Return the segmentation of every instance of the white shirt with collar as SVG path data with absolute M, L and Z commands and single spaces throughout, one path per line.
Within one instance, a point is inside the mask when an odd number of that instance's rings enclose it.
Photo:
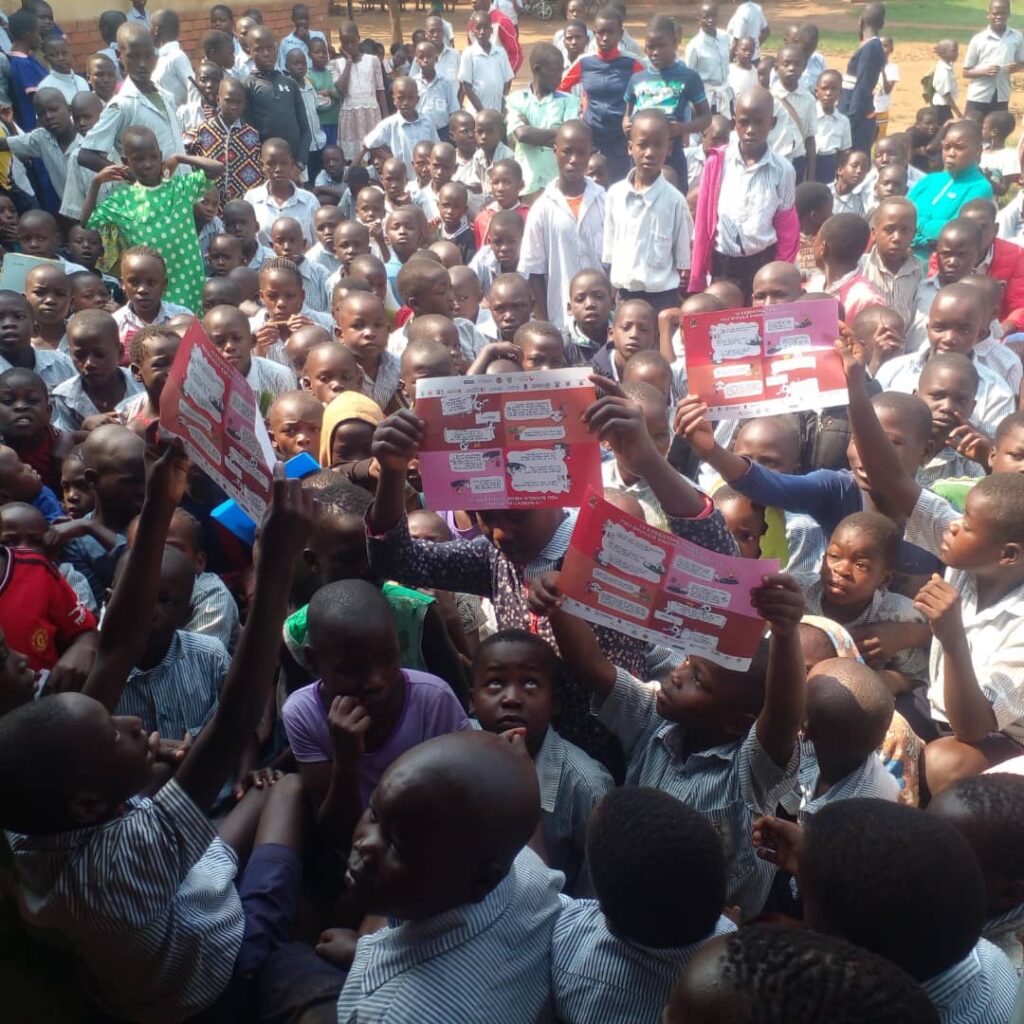
M 58 430 L 73 431 L 78 429 L 85 418 L 98 414 L 100 410 L 96 406 L 85 390 L 82 377 L 76 374 L 55 387 L 52 392 L 53 424 Z M 142 384 L 135 380 L 131 373 L 124 367 L 119 367 L 125 386 L 125 398 L 131 397 L 143 390 Z
M 190 81 L 194 76 L 192 64 L 177 40 L 172 40 L 160 46 L 157 52 L 158 58 L 152 76 L 154 83 L 174 97 L 175 110 L 187 102 Z
M 989 25 L 970 39 L 963 63 L 963 70 L 968 70 L 996 65 L 999 69 L 995 76 L 968 79 L 966 97 L 968 102 L 987 103 L 1009 101 L 1011 89 L 1010 77 L 1007 67 L 1012 64 L 1024 62 L 1024 35 L 1016 29 L 1007 26 L 1002 35 L 998 35 Z
M 684 53 L 685 63 L 699 75 L 705 87 L 720 89 L 728 86 L 730 41 L 726 32 L 719 30 L 713 37 L 700 28 L 686 46 Z
M 976 364 L 990 370 L 1004 381 L 1014 395 L 1019 395 L 1024 377 L 1024 368 L 1019 357 L 996 337 L 991 331 L 987 336 L 976 344 L 972 354 Z M 993 331 L 999 327 L 997 322 L 993 326 Z
M 714 245 L 715 250 L 727 256 L 747 256 L 762 252 L 777 241 L 774 219 L 779 210 L 793 207 L 795 200 L 795 173 L 791 163 L 778 155 L 769 144 L 761 159 L 751 166 L 746 165 L 734 140 L 725 148 L 718 208 L 718 220 Z
M 316 196 L 312 193 L 293 185 L 293 193 L 282 202 L 270 195 L 268 182 L 247 191 L 243 198 L 252 205 L 259 225 L 258 241 L 264 245 L 271 245 L 270 233 L 273 223 L 281 217 L 291 217 L 299 223 L 308 247 L 315 242 L 314 219 L 316 211 L 321 207 Z
M 661 292 L 679 287 L 679 272 L 690 268 L 690 239 L 693 233 L 693 223 L 685 197 L 661 174 L 650 186 L 640 189 L 635 186 L 635 169 L 623 180 L 611 185 L 606 196 L 602 262 L 610 266 L 610 279 L 613 287 L 634 291 Z
M 979 939 L 973 949 L 959 962 L 937 975 L 921 982 L 921 987 L 937 1010 L 942 1024 L 1002 1024 L 1012 1019 L 1019 980 L 1008 959 L 997 947 L 984 939 Z
M 447 79 L 457 84 L 458 74 L 461 58 L 461 53 L 452 47 L 446 45 L 443 51 L 439 54 L 436 66 L 436 76 Z M 417 62 L 413 62 L 409 77 L 419 80 L 423 74 Z
M 493 41 L 489 51 L 484 51 L 477 40 L 472 43 L 462 54 L 459 66 L 458 81 L 472 89 L 484 109 L 503 110 L 505 86 L 513 80 L 514 75 L 505 50 Z
M 43 380 L 48 392 L 52 392 L 60 384 L 76 376 L 77 372 L 72 361 L 68 355 L 57 350 L 31 348 L 34 358 L 34 366 L 30 368 Z M 15 367 L 10 362 L 0 354 L 0 374 Z
M 827 114 L 823 111 L 820 101 L 817 105 L 817 126 L 815 135 L 816 153 L 820 155 L 833 155 L 841 151 L 852 149 L 852 141 L 850 123 L 847 116 L 834 109 L 832 113 Z
M 298 49 L 302 51 L 307 59 L 307 65 L 311 66 L 308 42 L 300 38 L 293 32 L 285 36 L 280 42 L 278 54 L 277 69 L 285 72 L 285 58 L 291 50 Z M 309 30 L 309 41 L 319 39 L 327 43 L 327 38 L 323 32 L 316 30 Z
M 69 144 L 68 151 L 62 150 L 55 136 L 42 127 L 38 127 L 29 132 L 7 137 L 8 146 L 11 153 L 25 161 L 34 157 L 41 159 L 57 194 L 62 195 L 65 189 L 68 155 L 72 148 L 77 153 L 79 148 L 74 145 L 80 135 Z
M 778 155 L 792 159 L 796 159 L 806 155 L 806 139 L 815 137 L 817 129 L 817 102 L 812 95 L 798 88 L 792 91 L 785 88 L 780 81 L 771 91 L 776 100 L 774 112 L 776 123 L 769 135 L 769 144 Z
M 143 94 L 131 79 L 126 79 L 119 90 L 112 98 L 102 112 L 98 121 L 83 139 L 82 149 L 98 151 L 105 156 L 115 150 L 119 152 L 122 133 L 128 126 L 141 126 L 150 128 L 156 136 L 163 158 L 183 153 L 185 147 L 173 97 L 167 92 L 157 87 L 157 94 L 162 106 L 155 104 L 150 94 Z M 177 173 L 191 173 L 191 169 L 181 164 Z
M 128 302 L 112 314 L 115 321 L 118 325 L 119 335 L 124 346 L 135 333 L 145 327 L 165 324 L 173 317 L 180 315 L 194 315 L 192 310 L 177 304 L 163 300 L 160 305 L 157 315 L 149 322 L 143 321 L 135 312 Z
M 604 221 L 606 194 L 604 189 L 587 179 L 577 219 L 572 213 L 556 179 L 547 186 L 531 207 L 527 219 L 520 251 L 519 272 L 525 275 L 542 275 L 546 277 L 548 320 L 561 329 L 565 324 L 571 280 L 581 270 L 599 267 L 602 261 Z
M 979 384 L 975 407 L 969 421 L 990 436 L 994 436 L 1000 422 L 1008 415 L 1016 410 L 1017 402 L 1005 381 L 985 366 L 974 360 L 979 377 Z M 892 390 L 910 394 L 916 393 L 921 373 L 930 354 L 930 349 L 927 345 L 917 351 L 886 361 L 879 368 L 875 378 L 884 390 Z
M 51 70 L 49 74 L 37 85 L 36 91 L 46 88 L 54 88 L 61 92 L 69 104 L 79 92 L 89 92 L 89 86 L 86 80 L 73 72 L 65 74 Z
M 757 60 L 760 54 L 760 38 L 762 31 L 769 27 L 767 20 L 760 5 L 750 0 L 740 3 L 727 24 L 726 32 L 734 41 L 744 37 L 751 37 L 755 43 L 755 50 L 754 59 Z

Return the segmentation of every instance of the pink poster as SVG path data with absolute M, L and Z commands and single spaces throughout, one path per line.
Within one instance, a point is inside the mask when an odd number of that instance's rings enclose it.
M 833 347 L 838 334 L 838 305 L 834 300 L 804 300 L 795 303 L 682 316 L 680 327 L 684 343 L 688 391 L 707 403 L 711 420 L 735 419 L 846 405 L 847 399 L 846 381 L 841 359 Z
M 738 671 L 746 670 L 765 630 L 765 622 L 751 604 L 750 591 L 761 585 L 763 575 L 779 572 L 779 561 L 746 559 L 718 554 L 627 515 L 591 491 L 583 501 L 560 575 L 560 589 L 564 596 L 563 609 L 588 621 L 651 643 L 660 643 Z
M 601 487 L 599 443 L 582 422 L 582 413 L 596 398 L 588 367 L 558 370 L 429 379 L 417 381 L 415 411 L 427 424 L 420 455 L 420 473 L 428 506 L 435 509 L 522 509 L 578 506 L 589 486 Z
M 185 333 L 161 395 L 160 424 L 167 433 L 182 438 L 188 456 L 208 475 L 258 524 L 262 521 L 271 495 L 273 454 L 268 435 L 253 392 L 244 377 L 220 355 L 196 319 Z

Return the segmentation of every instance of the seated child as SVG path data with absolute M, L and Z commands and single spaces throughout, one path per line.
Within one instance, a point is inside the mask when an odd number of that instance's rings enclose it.
M 460 265 L 449 268 L 449 275 L 452 285 L 454 317 L 465 319 L 475 326 L 482 336 L 489 342 L 497 339 L 497 328 L 489 310 L 482 305 L 483 291 L 479 277 L 468 267 Z
M 494 160 L 488 174 L 490 200 L 474 219 L 473 226 L 477 249 L 482 249 L 487 239 L 487 228 L 491 220 L 498 212 L 505 211 L 516 212 L 525 224 L 529 208 L 519 199 L 524 187 L 523 170 L 518 161 L 512 158 Z
M 992 275 L 990 267 L 988 273 L 972 273 L 961 278 L 961 282 L 979 290 L 988 318 L 983 317 L 979 339 L 976 343 L 971 357 L 973 362 L 993 371 L 1005 381 L 1013 395 L 1019 396 L 1024 378 L 1024 367 L 1019 355 L 1002 342 L 1003 327 L 1000 323 L 1000 311 L 1006 286 L 1005 282 Z
M 512 342 L 518 330 L 531 319 L 532 297 L 528 282 L 518 273 L 506 273 L 495 278 L 488 293 L 488 305 L 498 330 L 499 339 L 507 343 Z
M 45 385 L 39 375 L 28 369 L 9 369 L 0 373 L 0 440 L 15 451 L 19 460 L 33 469 L 46 487 L 55 492 L 60 490 L 61 465 L 75 443 L 73 435 L 58 431 L 50 422 L 50 409 Z
M 389 349 L 387 315 L 381 300 L 372 293 L 354 292 L 336 299 L 334 305 L 337 337 L 353 354 L 362 374 L 362 389 L 364 394 L 374 400 L 385 412 L 393 411 L 401 405 L 398 393 L 399 377 L 399 358 Z M 447 271 L 439 267 L 439 271 L 447 282 Z
M 701 814 L 656 788 L 634 786 L 612 791 L 595 807 L 587 829 L 587 853 L 598 900 L 569 900 L 564 895 L 552 942 L 552 980 L 555 1011 L 559 1020 L 571 1024 L 588 1024 L 595 1021 L 656 1021 L 677 977 L 695 953 L 711 938 L 736 931 L 736 925 L 723 914 L 726 890 L 726 871 L 721 842 L 712 825 Z
M 314 595 L 308 607 L 304 653 L 306 662 L 319 678 L 290 694 L 281 714 L 292 751 L 299 764 L 305 790 L 313 812 L 334 841 L 346 844 L 384 771 L 406 750 L 432 737 L 470 727 L 467 717 L 447 682 L 435 676 L 401 666 L 398 633 L 388 602 L 373 583 L 351 578 L 325 584 Z
M 330 272 L 319 263 L 313 262 L 306 258 L 307 243 L 301 226 L 295 218 L 282 216 L 275 219 L 270 229 L 271 245 L 277 258 L 292 262 L 297 268 L 301 276 L 304 294 L 303 303 L 311 309 L 325 314 L 329 307 L 329 300 L 326 285 Z
M 42 209 L 30 209 L 21 214 L 16 226 L 17 250 L 25 254 L 46 259 L 56 260 L 64 264 L 64 270 L 66 274 L 91 268 L 65 258 L 58 253 L 60 235 L 55 217 Z
M 712 942 L 696 954 L 679 979 L 664 1010 L 661 1024 L 684 1024 L 728 1013 L 724 1019 L 741 1020 L 754 1006 L 766 1024 L 816 1024 L 819 1020 L 852 1021 L 865 1017 L 881 1022 L 886 1019 L 903 1024 L 935 1024 L 938 1014 L 926 995 L 908 974 L 894 964 L 851 943 L 816 932 L 779 925 L 758 925 L 744 928 Z
M 995 110 L 986 114 L 982 123 L 982 137 L 983 145 L 980 163 L 980 167 L 991 183 L 994 194 L 998 198 L 1006 195 L 1012 186 L 1017 183 L 1021 173 L 1021 165 L 1017 147 L 1006 145 L 1007 139 L 1014 131 L 1016 124 L 1014 114 L 1008 110 Z
M 927 660 L 925 652 L 931 638 L 923 617 L 909 598 L 888 589 L 894 578 L 899 557 L 900 533 L 894 522 L 876 512 L 864 511 L 847 516 L 834 529 L 829 540 L 818 579 L 805 592 L 808 613 L 823 615 L 845 627 L 862 646 L 861 654 L 879 671 L 893 692 L 902 692 L 920 685 L 927 680 Z
M 346 219 L 342 210 L 337 205 L 321 206 L 314 216 L 314 229 L 317 241 L 304 253 L 309 264 L 317 264 L 323 267 L 328 277 L 340 269 L 341 264 L 334 252 L 334 237 L 337 226 Z
M 83 446 L 79 444 L 72 448 L 62 463 L 60 474 L 60 485 L 61 501 L 71 521 L 83 518 L 93 511 L 95 504 L 93 493 L 86 479 Z
M 65 323 L 67 319 L 71 301 L 69 277 L 59 268 L 45 265 L 31 268 L 25 278 L 24 294 L 32 310 L 35 328 L 31 342 L 36 349 L 66 349 Z
M 931 487 L 939 481 L 949 478 L 978 478 L 986 475 L 991 446 L 968 422 L 975 407 L 978 387 L 978 370 L 968 357 L 956 352 L 935 354 L 926 362 L 919 379 L 917 394 L 929 408 L 932 415 L 933 429 L 931 459 L 917 471 L 916 480 L 924 487 Z
M 23 294 L 8 290 L 0 290 L 0 368 L 0 372 L 16 367 L 37 373 L 43 381 L 47 391 L 51 391 L 59 384 L 73 377 L 76 371 L 72 361 L 65 353 L 51 349 L 37 348 L 32 344 L 34 318 L 32 308 Z
M 202 315 L 204 316 L 218 305 L 242 306 L 242 291 L 237 282 L 229 277 L 209 278 L 204 284 L 201 302 Z M 168 326 L 177 330 L 178 317 L 168 321 Z
M 500 210 L 492 216 L 487 226 L 484 245 L 476 252 L 468 262 L 468 266 L 477 274 L 484 292 L 489 291 L 491 283 L 498 274 L 516 273 L 523 239 L 524 225 L 523 220 L 516 211 Z
M 565 354 L 565 345 L 561 332 L 552 324 L 542 321 L 531 320 L 519 328 L 514 335 L 513 341 L 522 353 L 521 364 L 523 370 L 543 370 L 562 369 L 568 366 Z
M 921 984 L 946 1024 L 959 1020 L 996 1021 L 1010 1018 L 1019 980 L 1003 953 L 980 937 L 984 922 L 985 894 L 982 873 L 969 846 L 954 827 L 927 812 L 878 799 L 855 798 L 823 807 L 801 830 L 793 824 L 765 818 L 755 823 L 755 844 L 796 875 L 804 905 L 805 920 L 811 929 L 848 939 L 902 967 Z M 916 907 L 913 914 L 893 915 L 890 909 L 898 904 Z
M 259 804 L 265 799 L 256 846 L 236 889 L 239 857 L 217 834 L 205 815 L 256 726 L 270 690 L 276 662 L 277 637 L 296 557 L 303 542 L 308 515 L 298 481 L 277 482 L 270 516 L 263 528 L 253 603 L 244 635 L 221 694 L 220 709 L 177 765 L 175 777 L 151 800 L 140 793 L 152 783 L 154 750 L 137 720 L 113 717 L 127 674 L 146 644 L 146 624 L 154 612 L 166 524 L 181 492 L 173 489 L 186 473 L 175 454 L 167 451 L 151 477 L 137 541 L 110 604 L 95 663 L 82 693 L 61 693 L 23 707 L 1 719 L 3 771 L 12 784 L 0 813 L 33 925 L 58 932 L 72 946 L 98 1003 L 112 1016 L 138 1020 L 164 1014 L 181 1020 L 209 1007 L 234 984 L 250 982 L 295 919 L 300 871 L 300 793 L 294 781 L 280 780 L 269 794 L 254 795 L 223 827 L 242 852 L 249 845 Z M 75 837 L 70 847 L 56 853 L 49 846 L 55 832 Z M 32 772 L 31 801 L 25 795 L 29 766 Z M 275 906 L 273 922 L 266 920 L 267 899 Z M 86 884 L 102 870 L 104 886 Z M 125 892 L 148 894 L 125 901 Z M 203 955 L 216 943 L 218 957 Z
M 15 450 L 5 445 L 0 445 L 0 506 L 9 502 L 27 503 L 44 515 L 48 523 L 63 517 L 63 511 L 53 491 L 44 485 L 38 472 L 30 465 L 22 461 Z
M 372 806 L 360 819 L 352 842 L 347 877 L 358 904 L 374 914 L 386 914 L 392 924 L 360 939 L 338 1003 L 339 1019 L 383 1018 L 405 1014 L 410 991 L 419 1005 L 451 1005 L 452 978 L 458 978 L 459 1001 L 474 1014 L 493 1021 L 508 1015 L 514 1002 L 514 1018 L 535 1021 L 549 1012 L 551 993 L 551 938 L 559 908 L 560 875 L 546 869 L 526 846 L 539 823 L 539 795 L 535 772 L 520 748 L 494 736 L 476 732 L 438 737 L 409 750 L 384 773 L 373 795 Z M 391 835 L 402 835 L 416 864 L 424 865 L 405 880 L 387 867 Z M 393 962 L 414 947 L 418 952 L 405 970 L 371 985 L 368 974 L 378 962 Z M 438 940 L 426 947 L 419 939 L 426 929 Z M 497 949 L 518 951 L 515 957 L 492 957 Z M 476 924 L 466 930 L 467 914 Z M 485 959 L 489 965 L 486 971 L 477 970 Z
M 717 443 L 711 424 L 704 419 L 702 407 L 698 399 L 688 396 L 679 403 L 674 428 L 707 463 L 732 487 L 763 505 L 809 514 L 829 537 L 842 518 L 854 512 L 884 508 L 885 500 L 877 485 L 873 486 L 860 470 L 863 457 L 852 440 L 847 453 L 852 470 L 817 470 L 805 475 L 784 474 L 726 450 Z M 930 413 L 919 399 L 888 392 L 874 397 L 887 430 L 901 441 L 899 452 L 900 465 L 913 476 L 925 458 L 930 444 L 932 426 Z M 901 546 L 899 572 L 918 576 L 936 571 L 940 565 L 934 556 L 904 540 Z
M 211 278 L 226 277 L 234 269 L 245 266 L 246 262 L 242 254 L 242 240 L 232 234 L 220 233 L 213 236 L 210 240 L 206 255 L 206 264 Z
M 814 251 L 816 237 L 823 224 L 833 215 L 834 197 L 827 185 L 817 182 L 802 182 L 797 186 L 795 204 L 800 223 L 800 246 L 795 264 L 801 273 L 801 280 L 805 283 L 815 275 L 817 269 Z
M 242 243 L 242 255 L 246 266 L 258 271 L 266 260 L 273 258 L 274 254 L 269 245 L 264 245 L 258 236 L 259 225 L 253 205 L 246 200 L 236 199 L 228 202 L 223 206 L 222 217 L 225 231 L 236 236 Z
M 317 345 L 308 352 L 301 377 L 301 387 L 312 395 L 323 407 L 344 392 L 361 392 L 363 375 L 350 349 L 336 341 L 327 341 Z
M 708 818 L 721 838 L 726 837 L 727 904 L 739 904 L 744 921 L 761 912 L 774 876 L 773 867 L 757 859 L 750 838 L 750 815 L 761 807 L 767 814 L 795 782 L 798 759 L 797 734 L 803 719 L 804 665 L 798 630 L 803 602 L 797 582 L 784 575 L 770 575 L 751 595 L 755 609 L 771 623 L 771 639 L 763 641 L 748 671 L 727 670 L 704 658 L 691 656 L 673 670 L 657 691 L 608 661 L 600 650 L 591 625 L 562 611 L 557 573 L 546 573 L 531 583 L 531 609 L 549 618 L 563 657 L 589 689 L 599 718 L 623 742 L 627 763 L 626 782 L 631 785 L 655 785 Z
M 329 332 L 334 330 L 334 321 L 330 315 L 306 303 L 306 283 L 301 270 L 290 258 L 274 257 L 264 263 L 259 272 L 259 296 L 262 308 L 248 320 L 256 342 L 257 352 L 267 359 L 285 366 L 289 365 L 285 349 L 287 338 L 297 329 L 314 324 Z
M 277 396 L 296 387 L 296 379 L 290 368 L 272 360 L 252 354 L 253 338 L 248 319 L 238 307 L 224 305 L 215 307 L 203 318 L 202 325 L 210 340 L 224 356 L 246 379 L 256 396 L 261 412 L 265 412 Z
M 915 116 L 915 121 L 906 132 L 910 154 L 909 165 L 923 174 L 941 169 L 941 137 L 939 133 L 942 125 L 950 116 L 948 106 L 944 117 L 940 109 L 932 106 L 919 108 Z M 955 90 L 956 86 L 955 73 L 950 69 L 950 80 Z
M 291 333 L 285 343 L 285 351 L 288 363 L 300 379 L 305 367 L 308 356 L 311 350 L 321 344 L 330 343 L 333 339 L 333 333 L 316 325 L 306 325 Z
M 565 331 L 566 351 L 571 365 L 584 365 L 591 362 L 608 343 L 612 324 L 612 310 L 614 297 L 610 282 L 601 269 L 586 269 L 576 274 L 570 282 Z
M 123 399 L 115 409 L 123 425 L 128 426 L 138 425 L 144 428 L 160 418 L 160 398 L 170 370 L 181 342 L 181 336 L 168 326 L 149 326 L 133 334 L 130 343 L 131 360 L 130 371 L 133 377 L 144 389 L 141 393 Z
M 552 710 L 558 699 L 563 671 L 560 660 L 548 642 L 524 630 L 505 630 L 492 635 L 482 643 L 474 661 L 470 710 L 484 731 L 501 734 L 520 730 L 528 754 L 534 761 L 541 790 L 541 833 L 546 864 L 566 874 L 565 893 L 578 896 L 589 895 L 592 891 L 585 850 L 588 818 L 595 806 L 614 784 L 608 772 L 579 748 L 562 738 L 551 725 Z
M 172 317 L 182 314 L 192 314 L 193 310 L 164 299 L 167 283 L 167 268 L 163 257 L 157 250 L 147 246 L 134 246 L 123 253 L 121 259 L 122 285 L 127 301 L 113 316 L 118 328 L 122 349 L 120 360 L 122 364 L 127 364 L 129 357 L 129 345 L 132 334 L 146 326 L 166 324 Z
M 987 311 L 979 300 L 978 290 L 970 285 L 959 282 L 942 287 L 935 296 L 928 313 L 927 326 L 928 344 L 923 348 L 889 360 L 879 367 L 876 379 L 879 385 L 890 390 L 912 393 L 917 389 L 921 371 L 930 357 L 938 352 L 957 352 L 970 358 L 986 322 Z M 1006 382 L 987 367 L 974 361 L 979 379 L 976 402 L 970 421 L 991 437 L 1003 417 L 1014 411 L 1017 404 Z
M 863 183 L 869 167 L 869 156 L 860 150 L 850 150 L 838 155 L 836 179 L 828 184 L 833 198 L 833 210 L 834 214 L 845 213 L 864 216 L 865 212 Z
M 124 400 L 142 392 L 143 387 L 126 368 L 118 365 L 122 352 L 116 319 L 102 310 L 92 309 L 76 313 L 67 324 L 68 350 L 78 375 L 57 386 L 53 392 L 54 424 L 58 429 L 72 431 L 82 428 L 84 421 L 101 414 L 112 413 Z
M 452 351 L 459 351 L 457 332 L 449 319 L 438 315 L 427 315 L 417 319 L 410 329 L 410 341 L 402 355 L 400 363 L 402 397 L 410 409 L 415 407 L 417 381 L 425 379 L 453 376 L 453 366 Z
M 1024 779 L 1015 774 L 996 772 L 965 779 L 952 785 L 929 803 L 928 813 L 946 821 L 961 833 L 975 854 L 984 876 L 986 897 L 986 920 L 981 936 L 1004 951 L 1019 976 L 1024 963 L 1024 948 L 1021 941 L 1021 923 L 1024 916 L 1024 901 L 1021 896 L 1024 837 L 1020 828 L 1024 822 Z
M 307 390 L 297 390 L 283 393 L 276 398 L 268 411 L 267 422 L 268 430 L 274 451 L 285 461 L 303 452 L 308 452 L 315 458 L 319 455 L 321 427 L 324 407 L 318 399 Z
M 343 218 L 349 218 L 353 214 L 351 193 L 346 182 L 345 167 L 346 161 L 342 150 L 338 145 L 328 144 L 321 152 L 322 168 L 314 180 L 313 190 L 322 203 L 321 209 L 328 209 L 330 204 L 335 205 L 340 211 Z
M 230 664 L 230 659 L 224 644 L 214 637 L 186 631 L 184 627 L 191 617 L 195 571 L 193 563 L 178 548 L 167 545 L 163 549 L 158 588 L 158 598 L 151 617 L 143 628 L 145 639 L 142 650 L 129 673 L 116 708 L 118 715 L 138 717 L 146 734 L 156 731 L 166 740 L 183 740 L 187 732 L 196 737 L 217 711 L 219 694 Z M 114 577 L 114 588 L 123 580 L 127 560 L 122 558 Z
M 723 483 L 713 491 L 712 496 L 715 506 L 721 513 L 729 531 L 735 541 L 741 557 L 757 559 L 762 557 L 761 546 L 763 537 L 767 532 L 768 528 L 765 517 L 766 509 L 727 485 Z
M 949 569 L 948 582 L 934 575 L 917 594 L 914 605 L 928 618 L 934 638 L 930 661 L 929 712 L 908 705 L 898 697 L 897 707 L 922 739 L 933 740 L 926 749 L 928 785 L 934 795 L 953 782 L 1018 754 L 1020 745 L 1012 738 L 1018 727 L 1018 680 L 1013 653 L 1022 633 L 1016 612 L 1024 579 L 1024 567 L 1002 557 L 1003 550 L 1015 550 L 1024 520 L 1024 479 L 1017 472 L 999 472 L 980 481 L 968 494 L 963 517 L 943 498 L 921 488 L 880 424 L 865 394 L 863 367 L 845 343 L 842 350 L 850 394 L 850 420 L 865 479 L 880 501 L 879 510 L 906 522 L 905 537 L 939 555 Z
M 669 528 L 667 518 L 651 486 L 642 476 L 631 469 L 628 463 L 613 458 L 602 462 L 602 478 L 604 486 L 622 490 L 635 496 L 644 510 L 646 522 L 664 531 Z M 668 410 L 664 395 L 651 385 L 640 382 L 622 386 L 624 394 L 642 407 L 647 433 L 657 452 L 663 457 L 667 454 L 671 440 Z
M 859 269 L 859 263 L 867 248 L 871 232 L 870 226 L 862 216 L 852 213 L 837 213 L 823 224 L 815 239 L 815 258 L 819 272 L 806 283 L 808 292 L 823 292 L 836 298 L 844 309 L 846 319 L 852 321 L 864 309 L 873 305 L 885 305 L 884 299 Z
M 609 339 L 590 361 L 594 371 L 616 381 L 620 378 L 626 362 L 636 352 L 655 349 L 658 344 L 657 315 L 649 303 L 642 299 L 630 299 L 618 304 L 614 312 Z
M 82 309 L 93 308 L 99 308 L 112 313 L 119 309 L 119 304 L 111 298 L 111 294 L 103 278 L 97 273 L 90 271 L 80 271 L 68 276 L 71 297 L 70 312 L 76 312 Z

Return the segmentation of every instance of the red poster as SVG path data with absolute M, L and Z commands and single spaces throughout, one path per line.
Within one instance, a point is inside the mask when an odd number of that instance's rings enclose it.
M 415 410 L 428 424 L 420 455 L 420 473 L 428 506 L 435 509 L 522 509 L 578 506 L 589 486 L 601 487 L 599 443 L 580 420 L 583 412 L 596 398 L 588 367 L 559 370 L 430 379 L 417 382 Z
M 160 425 L 166 432 L 181 439 L 190 458 L 226 492 L 256 524 L 261 522 L 271 495 L 273 453 L 255 395 L 243 376 L 220 355 L 196 319 L 185 333 L 161 396 Z
M 707 403 L 711 420 L 735 419 L 846 405 L 847 399 L 846 379 L 841 360 L 833 345 L 838 335 L 838 304 L 825 299 L 683 316 L 680 327 L 684 343 L 688 391 Z
M 761 584 L 763 575 L 779 572 L 779 561 L 747 559 L 718 554 L 627 515 L 592 491 L 584 498 L 561 571 L 559 588 L 565 597 L 563 609 L 588 621 L 652 643 L 660 643 L 735 670 L 746 670 L 765 630 L 765 622 L 751 604 L 750 591 Z

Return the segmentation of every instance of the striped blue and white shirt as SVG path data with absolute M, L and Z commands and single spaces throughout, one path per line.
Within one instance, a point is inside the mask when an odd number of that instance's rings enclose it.
M 941 1024 L 1006 1024 L 1010 1021 L 1018 988 L 1018 978 L 1008 959 L 996 946 L 981 938 L 964 959 L 936 976 L 920 984 L 939 1013 Z
M 176 1023 L 211 1005 L 229 985 L 243 936 L 244 914 L 234 882 L 237 869 L 236 854 L 217 837 L 213 824 L 173 779 L 152 798 L 130 798 L 122 815 L 101 824 L 42 837 L 7 832 L 28 920 L 37 927 L 53 930 L 68 940 L 88 976 L 91 994 L 114 1018 Z
M 220 689 L 230 664 L 230 658 L 223 644 L 213 637 L 177 630 L 166 653 L 158 665 L 146 670 L 133 668 L 129 676 L 116 710 L 117 715 L 131 715 L 142 719 L 147 732 L 157 731 L 167 739 L 181 739 L 188 730 L 195 736 L 210 720 L 218 707 Z
M 590 895 L 592 889 L 585 861 L 586 826 L 592 809 L 614 785 L 612 777 L 602 765 L 574 744 L 566 740 L 550 727 L 534 760 L 539 782 L 542 814 L 541 825 L 548 862 L 552 868 L 562 871 L 566 877 L 565 891 L 580 895 Z
M 558 893 L 564 876 L 548 869 L 532 851 L 524 847 L 505 878 L 480 902 L 467 904 L 423 920 L 393 922 L 382 930 L 361 938 L 337 1005 L 337 1024 L 451 1024 L 464 1021 L 485 1021 L 489 1024 L 529 1024 L 553 1020 L 551 1005 L 551 940 L 560 905 Z
M 1019 977 L 1024 973 L 1024 945 L 1021 940 L 1024 935 L 1024 903 L 1021 903 L 987 919 L 982 932 L 983 938 L 1000 948 L 1007 957 Z
M 238 606 L 232 593 L 217 574 L 209 572 L 197 573 L 192 594 L 192 614 L 185 627 L 186 632 L 198 633 L 219 640 L 228 651 L 233 651 L 240 628 L 240 620 Z
M 555 927 L 552 947 L 552 973 L 556 1018 L 566 1024 L 656 1024 L 671 991 L 682 970 L 697 951 L 712 938 L 737 930 L 727 917 L 720 916 L 712 932 L 704 938 L 687 946 L 664 948 L 644 946 L 614 934 L 609 928 L 598 902 L 590 900 L 573 900 L 562 896 L 562 909 Z
M 775 873 L 775 866 L 757 857 L 751 839 L 751 827 L 756 817 L 773 813 L 780 798 L 793 787 L 798 773 L 799 747 L 796 742 L 786 767 L 777 766 L 761 745 L 754 726 L 743 739 L 686 755 L 683 751 L 683 728 L 659 716 L 656 703 L 657 688 L 644 684 L 619 667 L 614 688 L 597 709 L 599 719 L 621 741 L 627 761 L 626 784 L 658 787 L 704 815 L 719 835 L 727 862 L 727 902 L 740 905 L 744 921 L 750 919 L 762 910 Z
M 869 754 L 859 766 L 833 784 L 822 794 L 815 796 L 820 779 L 820 768 L 813 743 L 808 740 L 801 740 L 797 783 L 792 794 L 788 794 L 780 801 L 790 814 L 797 814 L 799 823 L 804 825 L 808 819 L 831 803 L 854 798 L 871 798 L 896 802 L 900 791 L 899 782 L 887 769 L 875 751 Z

